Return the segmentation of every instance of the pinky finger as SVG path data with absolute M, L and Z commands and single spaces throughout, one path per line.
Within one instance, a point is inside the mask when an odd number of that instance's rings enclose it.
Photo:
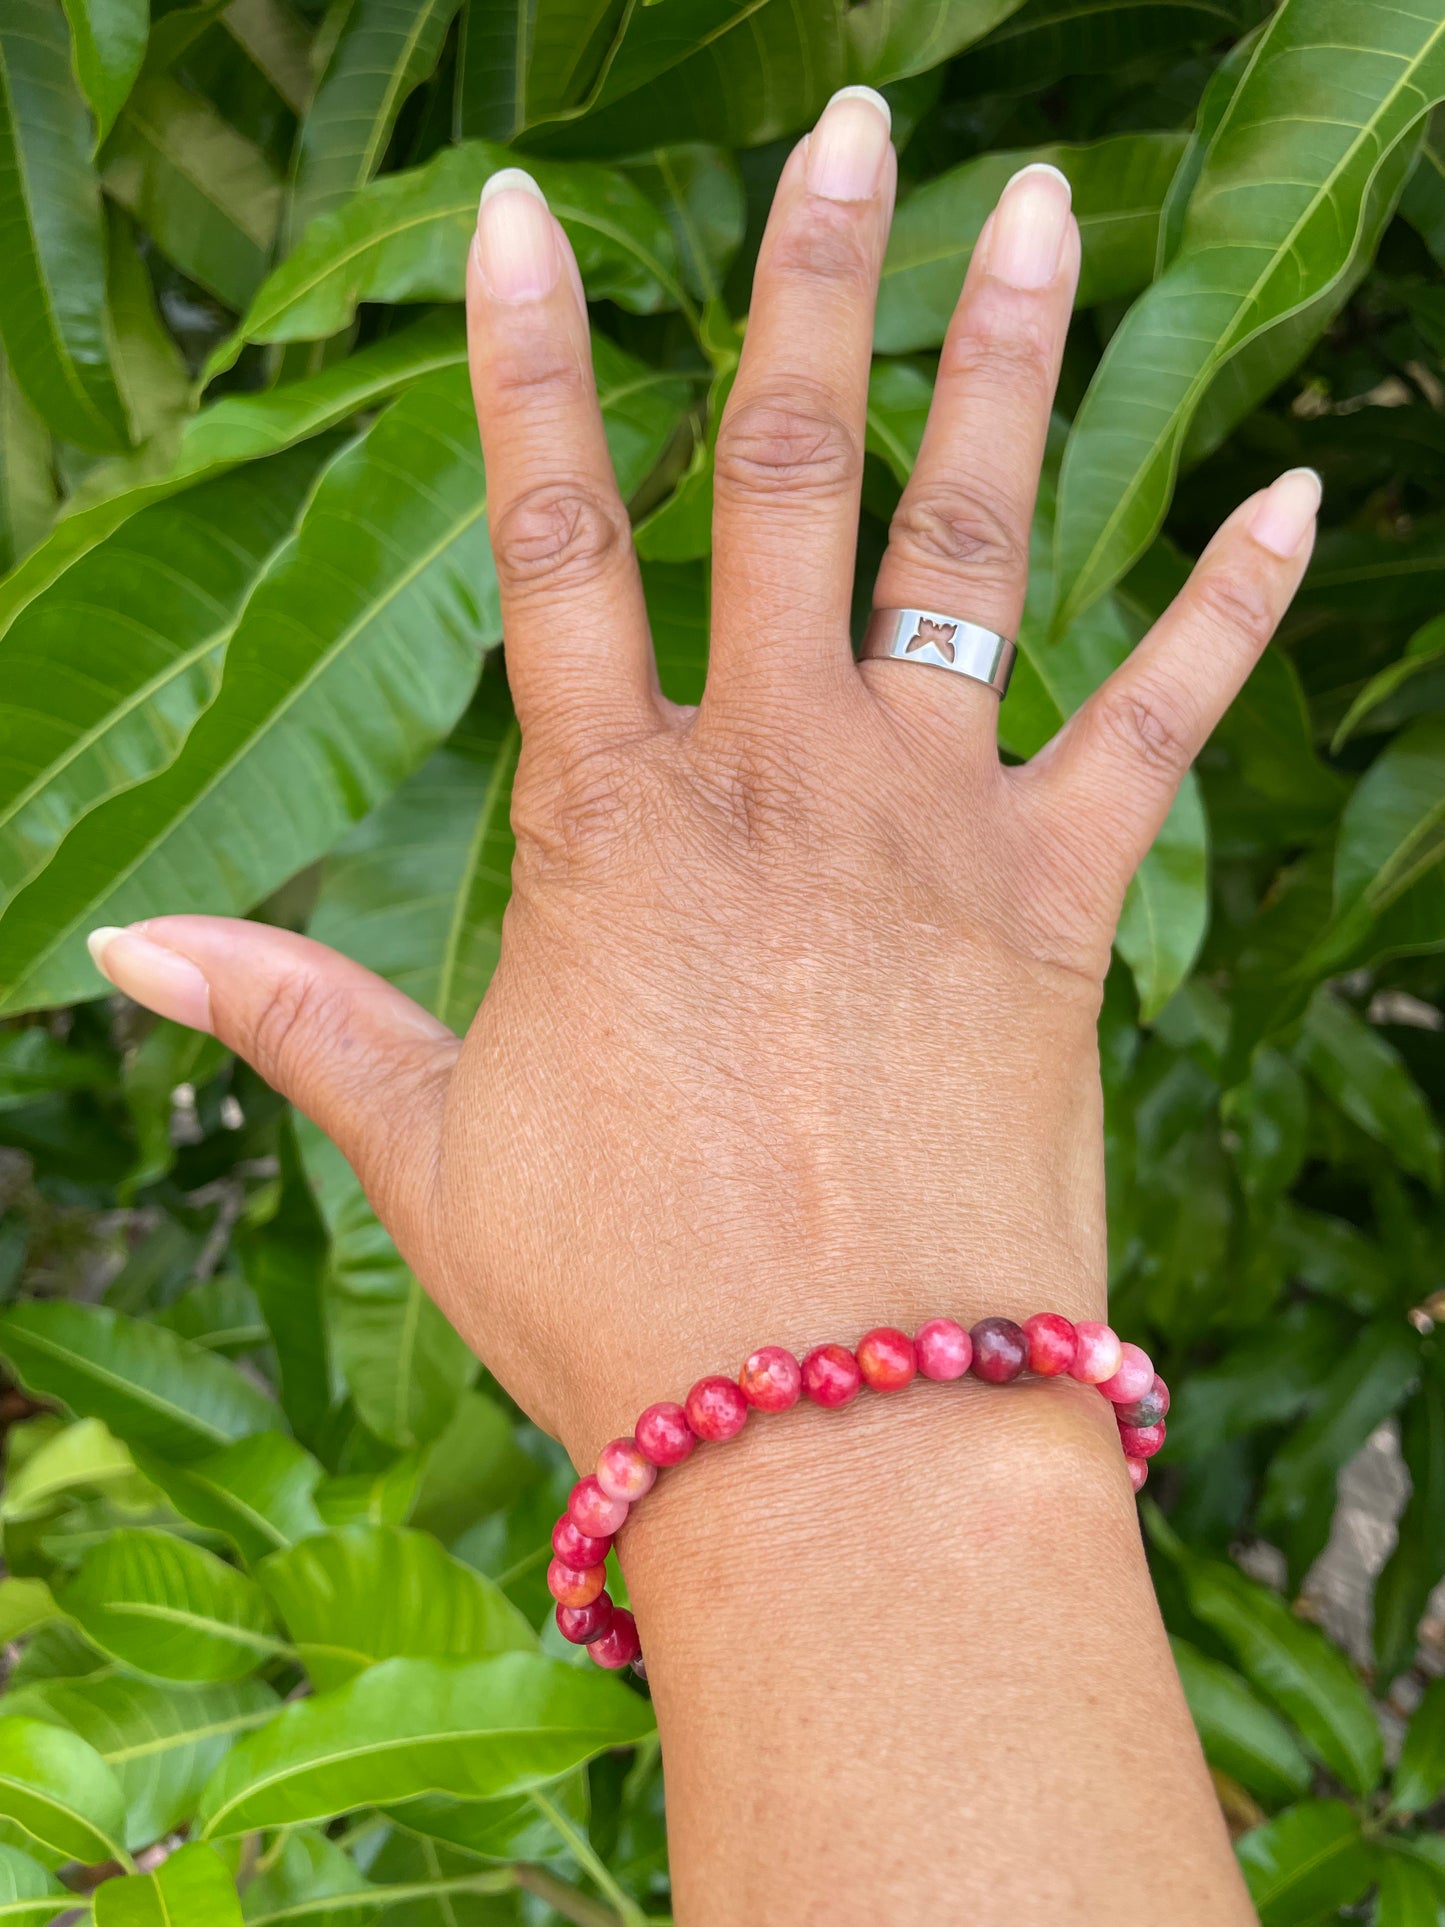
M 1183 777 L 1256 664 L 1301 582 L 1312 551 L 1322 484 L 1314 470 L 1295 468 L 1239 507 L 1213 538 L 1181 592 L 1124 664 L 1109 677 L 1019 776 L 1069 844 L 1087 834 L 1086 858 L 1098 883 L 1120 897 L 1165 819 Z

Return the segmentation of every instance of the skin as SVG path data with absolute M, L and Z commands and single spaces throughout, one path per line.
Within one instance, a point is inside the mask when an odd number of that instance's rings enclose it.
M 105 973 L 153 1009 L 212 1029 L 338 1141 L 412 1266 L 512 1395 L 586 1467 L 643 1407 L 773 1341 L 795 1349 L 937 1314 L 1106 1316 L 1103 1142 L 1096 1023 L 1121 898 L 1187 767 L 1264 647 L 1307 564 L 1317 492 L 1297 477 L 1240 507 L 1152 634 L 1032 764 L 1001 765 L 990 689 L 916 664 L 853 661 L 847 634 L 873 297 L 895 176 L 854 98 L 798 148 L 784 172 L 758 267 L 744 356 L 717 449 L 712 655 L 701 708 L 684 712 L 659 695 L 635 562 L 601 434 L 576 273 L 560 227 L 499 191 L 469 272 L 472 361 L 513 690 L 525 738 L 513 805 L 518 850 L 499 969 L 464 1042 L 361 968 L 294 934 L 226 919 L 174 916 L 96 940 Z M 969 1380 L 762 1420 L 663 1479 L 620 1540 L 662 1729 L 677 1918 L 686 1927 L 889 1921 L 1243 1923 L 1252 1920 L 1156 1611 L 1115 1429 L 1099 1395 L 1068 1380 L 996 1390 Z M 956 611 L 1011 634 L 1022 610 L 1028 523 L 1078 263 L 1077 228 L 1034 179 L 1028 219 L 1057 230 L 1056 266 L 1020 286 L 1018 182 L 983 234 L 942 356 L 931 424 L 878 581 L 876 602 Z M 851 192 L 818 191 L 819 144 L 852 154 Z M 533 269 L 520 297 L 498 248 L 523 232 Z

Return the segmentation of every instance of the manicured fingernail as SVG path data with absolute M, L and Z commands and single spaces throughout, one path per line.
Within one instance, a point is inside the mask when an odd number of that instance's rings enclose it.
M 1065 175 L 1048 164 L 1034 163 L 1017 172 L 1006 185 L 991 219 L 986 261 L 987 272 L 1009 285 L 1026 291 L 1041 288 L 1051 283 L 1059 271 L 1071 205 L 1071 190 Z
M 1282 559 L 1291 559 L 1299 552 L 1313 527 L 1322 498 L 1322 483 L 1317 471 L 1301 466 L 1286 472 L 1276 479 L 1255 508 L 1250 524 L 1250 532 L 1256 541 Z
M 848 86 L 833 95 L 808 140 L 805 171 L 807 186 L 815 194 L 834 201 L 853 202 L 871 199 L 880 187 L 891 131 L 891 112 L 885 98 L 867 86 Z
M 90 933 L 86 942 L 96 967 L 115 987 L 149 1010 L 194 1029 L 212 1030 L 209 987 L 198 967 L 177 952 L 154 942 L 135 928 L 100 927 Z
M 488 289 L 497 299 L 510 303 L 539 299 L 553 290 L 562 265 L 553 223 L 543 193 L 529 174 L 517 168 L 506 168 L 489 177 L 481 193 L 476 238 L 477 258 Z

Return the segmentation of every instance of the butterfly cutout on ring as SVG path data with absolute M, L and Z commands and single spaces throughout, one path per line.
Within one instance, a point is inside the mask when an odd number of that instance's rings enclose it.
M 936 622 L 924 617 L 920 617 L 917 631 L 906 645 L 905 655 L 932 644 L 950 665 L 955 661 L 956 651 L 953 639 L 957 629 L 957 623 Z

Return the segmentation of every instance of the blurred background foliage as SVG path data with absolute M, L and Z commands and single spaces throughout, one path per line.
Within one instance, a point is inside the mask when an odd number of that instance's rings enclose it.
M 1085 245 L 1014 686 L 1001 712 L 1005 753 L 1029 755 L 1135 642 L 1228 509 L 1287 465 L 1313 464 L 1326 482 L 1322 539 L 1284 632 L 1217 733 L 1130 893 L 1103 1017 L 1114 1304 L 1180 1390 L 1143 1512 L 1180 1668 L 1261 1918 L 1271 1927 L 1350 1919 L 1397 1927 L 1445 1921 L 1445 1616 L 1429 1603 L 1445 1573 L 1445 1204 L 1445 123 L 1445 22 L 1358 0 L 630 0 L 4 0 L 0 42 L 0 1316 L 1 1507 L 0 1920 L 413 1923 L 666 1920 L 669 1908 L 660 1762 L 644 1693 L 581 1668 L 546 1623 L 546 1536 L 570 1470 L 488 1379 L 419 1291 L 338 1155 L 225 1051 L 106 995 L 83 950 L 88 928 L 176 909 L 247 912 L 314 931 L 464 1029 L 494 966 L 511 859 L 507 796 L 516 753 L 458 299 L 479 188 L 514 158 L 533 169 L 576 245 L 592 309 L 600 385 L 669 694 L 695 700 L 705 671 L 711 434 L 734 367 L 762 219 L 787 147 L 847 80 L 886 88 L 901 156 L 899 205 L 879 302 L 858 582 L 860 614 L 920 432 L 945 324 L 984 215 L 1016 166 L 1044 157 L 1072 179 Z

